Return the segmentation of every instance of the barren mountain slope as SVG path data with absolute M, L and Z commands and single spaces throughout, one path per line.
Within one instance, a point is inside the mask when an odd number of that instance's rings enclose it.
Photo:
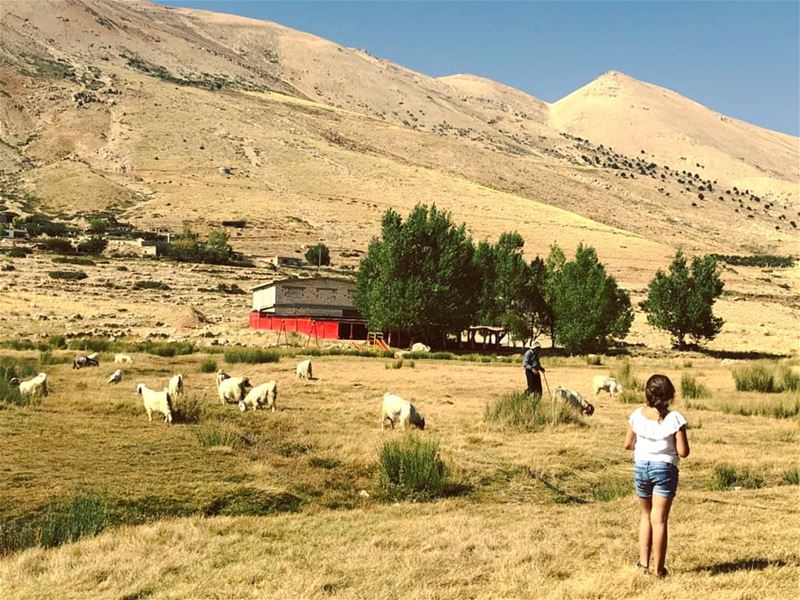
M 636 155 L 643 150 L 657 162 L 667 162 L 675 168 L 698 172 L 703 176 L 756 192 L 780 194 L 797 202 L 800 173 L 800 145 L 798 138 L 765 129 L 719 114 L 670 90 L 635 79 L 612 70 L 550 106 L 554 127 L 612 147 L 623 154 Z

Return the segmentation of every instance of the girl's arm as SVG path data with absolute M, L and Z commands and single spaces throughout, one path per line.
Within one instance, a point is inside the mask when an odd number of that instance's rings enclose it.
M 682 458 L 686 458 L 690 453 L 690 448 L 686 431 L 686 424 L 677 431 L 675 435 L 676 441 L 676 448 L 678 455 Z
M 636 440 L 636 435 L 633 431 L 631 427 L 629 426 L 626 433 L 624 444 L 624 448 L 627 450 L 632 450 L 635 448 Z

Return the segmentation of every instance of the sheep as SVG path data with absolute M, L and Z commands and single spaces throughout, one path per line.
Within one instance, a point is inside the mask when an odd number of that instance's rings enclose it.
M 79 355 L 73 358 L 73 369 L 80 369 L 84 367 L 92 366 L 99 367 L 99 360 L 97 359 L 96 354 L 93 356 Z
M 299 363 L 296 368 L 296 379 L 304 379 L 309 380 L 313 378 L 312 371 L 312 366 L 311 359 L 307 359 Z
M 247 377 L 230 377 L 222 381 L 218 387 L 218 393 L 221 404 L 232 403 L 237 404 L 243 401 L 246 395 L 246 390 L 251 386 Z
M 218 388 L 223 381 L 230 378 L 231 376 L 227 373 L 221 369 L 216 372 L 216 374 L 215 379 L 217 387 Z
M 153 390 L 145 386 L 145 384 L 139 383 L 137 386 L 137 394 L 142 396 L 145 409 L 147 413 L 149 421 L 152 422 L 152 412 L 159 412 L 165 415 L 165 422 L 172 425 L 172 420 L 171 399 L 168 391 L 166 388 L 160 391 Z
M 168 390 L 172 399 L 177 399 L 183 395 L 183 375 L 179 373 L 172 377 L 169 381 L 168 386 Z
M 408 401 L 396 395 L 389 393 L 383 395 L 382 410 L 381 429 L 385 429 L 385 423 L 387 419 L 391 422 L 392 430 L 399 421 L 402 429 L 406 430 L 410 425 L 418 428 L 424 431 L 425 425 L 425 419 L 420 415 L 415 406 Z
M 239 402 L 239 408 L 243 413 L 246 409 L 248 404 L 252 406 L 253 412 L 260 406 L 266 405 L 274 413 L 276 409 L 277 391 L 277 382 L 273 380 L 252 388 L 244 399 Z
M 588 402 L 578 393 L 568 389 L 563 388 L 559 386 L 555 390 L 553 394 L 553 399 L 558 400 L 559 399 L 569 404 L 584 415 L 591 416 L 594 412 L 594 406 Z
M 622 386 L 614 378 L 601 375 L 593 377 L 593 389 L 594 399 L 597 400 L 597 394 L 602 390 L 607 391 L 613 399 L 615 393 L 620 393 L 624 391 Z
M 118 369 L 110 376 L 110 377 L 107 381 L 108 384 L 115 384 L 119 383 L 122 379 L 123 374 L 122 370 Z
M 116 353 L 114 357 L 114 364 L 133 364 L 133 359 L 129 355 L 120 353 Z
M 47 373 L 40 372 L 36 376 L 29 380 L 19 383 L 19 390 L 20 394 L 29 398 L 35 398 L 39 396 L 44 397 L 48 396 L 47 377 Z
M 410 350 L 411 352 L 420 353 L 428 353 L 431 351 L 431 347 L 422 343 L 418 342 L 411 345 Z

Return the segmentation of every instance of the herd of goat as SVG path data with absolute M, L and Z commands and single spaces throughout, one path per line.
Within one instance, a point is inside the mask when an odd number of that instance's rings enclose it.
M 249 406 L 254 411 L 262 407 L 275 412 L 278 393 L 276 380 L 271 380 L 256 386 L 251 385 L 248 377 L 232 376 L 221 369 L 216 372 L 216 387 L 221 404 L 238 404 L 240 411 L 245 412 Z M 162 414 L 166 423 L 171 424 L 173 419 L 173 403 L 184 394 L 183 375 L 179 373 L 171 377 L 166 387 L 160 390 L 154 390 L 141 383 L 136 386 L 137 394 L 141 396 L 148 418 L 151 422 L 153 411 Z M 404 430 L 413 427 L 425 429 L 425 420 L 413 404 L 398 395 L 387 393 L 383 396 L 381 412 L 381 427 L 383 430 L 388 420 L 393 430 L 397 424 Z M 20 395 L 31 398 L 48 396 L 47 374 L 42 372 L 30 379 L 22 382 L 14 378 L 9 382 L 19 386 Z M 563 401 L 584 415 L 591 416 L 595 408 L 577 392 L 558 386 L 553 393 L 553 399 Z M 596 401 L 599 391 L 607 391 L 612 397 L 624 390 L 613 377 L 598 375 L 593 378 L 593 393 Z M 91 366 L 99 367 L 99 355 L 95 353 L 87 355 L 77 355 L 73 361 L 73 370 Z M 312 364 L 310 358 L 298 363 L 295 372 L 295 379 L 312 380 Z M 134 363 L 130 355 L 117 353 L 114 358 L 114 364 L 128 365 Z M 117 384 L 123 380 L 123 370 L 117 369 L 106 382 L 110 384 Z

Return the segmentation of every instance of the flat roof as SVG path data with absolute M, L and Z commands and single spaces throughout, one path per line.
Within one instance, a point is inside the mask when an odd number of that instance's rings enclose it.
M 255 291 L 281 283 L 290 282 L 296 282 L 300 283 L 311 282 L 333 281 L 350 283 L 354 284 L 356 279 L 337 277 L 324 276 L 322 277 L 309 277 L 305 278 L 297 277 L 289 277 L 273 280 L 252 286 L 248 289 L 251 291 Z

